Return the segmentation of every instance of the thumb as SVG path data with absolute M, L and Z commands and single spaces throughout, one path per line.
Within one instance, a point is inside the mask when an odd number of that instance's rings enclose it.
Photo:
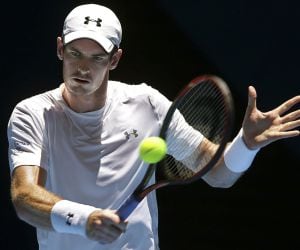
M 247 108 L 246 113 L 249 114 L 255 109 L 256 109 L 256 104 L 257 94 L 255 88 L 253 86 L 249 86 L 248 89 L 248 104 Z

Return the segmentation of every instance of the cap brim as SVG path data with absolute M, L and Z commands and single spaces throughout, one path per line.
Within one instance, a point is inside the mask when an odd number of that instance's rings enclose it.
M 108 53 L 110 53 L 112 50 L 114 46 L 114 44 L 108 39 L 104 36 L 98 33 L 96 33 L 92 31 L 75 31 L 65 35 L 63 39 L 64 44 L 67 44 L 75 40 L 83 38 L 91 39 L 95 41 L 101 46 L 102 46 L 104 50 Z

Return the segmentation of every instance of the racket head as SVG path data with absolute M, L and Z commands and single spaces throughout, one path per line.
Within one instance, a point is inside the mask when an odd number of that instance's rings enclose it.
M 234 122 L 234 108 L 233 99 L 229 88 L 223 79 L 214 75 L 203 75 L 195 78 L 188 84 L 184 87 L 175 100 L 169 110 L 166 116 L 159 136 L 168 141 L 168 135 L 175 112 L 178 110 L 188 124 L 198 131 L 207 139 L 213 143 L 206 143 L 206 139 L 200 143 L 205 147 L 209 154 L 202 152 L 200 156 L 197 148 L 189 157 L 182 159 L 176 159 L 168 154 L 156 167 L 156 176 L 157 180 L 155 189 L 166 185 L 177 184 L 186 184 L 194 181 L 200 178 L 216 165 L 222 156 L 227 144 L 231 138 Z M 172 147 L 176 147 L 176 145 L 168 145 L 168 148 Z M 187 138 L 192 135 L 186 135 Z M 179 151 L 185 149 L 178 149 Z
M 192 131 L 199 131 L 210 142 L 206 148 L 210 152 L 207 156 L 206 153 L 198 154 L 197 148 L 189 157 L 177 160 L 168 154 L 161 162 L 155 164 L 150 164 L 142 181 L 131 196 L 127 199 L 117 211 L 117 213 L 123 221 L 129 216 L 143 198 L 152 191 L 168 185 L 181 184 L 187 184 L 200 178 L 212 168 L 218 161 L 221 157 L 227 144 L 230 140 L 234 121 L 234 109 L 232 97 L 229 89 L 227 85 L 221 78 L 211 75 L 205 75 L 194 78 L 179 94 L 169 109 L 165 117 L 159 136 L 167 141 L 168 148 L 176 149 L 176 145 L 169 145 L 169 140 L 168 138 L 174 118 L 183 117 L 188 124 L 193 127 Z M 156 173 L 156 183 L 149 186 L 147 186 L 154 172 Z M 199 164 L 199 168 L 190 167 L 192 162 L 192 165 Z M 184 150 L 183 147 L 176 150 L 180 154 L 180 150 Z M 180 130 L 180 126 L 175 127 L 179 127 L 179 131 L 184 133 L 185 129 Z M 200 148 L 204 142 L 207 144 L 204 139 L 200 144 Z M 191 139 L 188 132 L 186 139 Z M 186 124 L 185 122 L 179 124 Z M 208 147 L 212 145 L 212 148 Z

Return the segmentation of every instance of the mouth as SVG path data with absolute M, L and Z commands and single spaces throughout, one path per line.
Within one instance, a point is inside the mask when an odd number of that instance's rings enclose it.
M 74 81 L 80 84 L 88 84 L 90 81 L 88 79 L 80 77 L 73 77 L 73 81 Z

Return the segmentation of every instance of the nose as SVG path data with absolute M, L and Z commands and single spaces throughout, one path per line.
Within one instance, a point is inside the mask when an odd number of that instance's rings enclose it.
M 82 59 L 79 63 L 78 61 L 77 71 L 82 75 L 86 75 L 90 73 L 89 65 L 87 60 Z
M 82 75 L 86 75 L 90 73 L 90 70 L 86 67 L 78 66 L 78 67 L 77 71 Z

